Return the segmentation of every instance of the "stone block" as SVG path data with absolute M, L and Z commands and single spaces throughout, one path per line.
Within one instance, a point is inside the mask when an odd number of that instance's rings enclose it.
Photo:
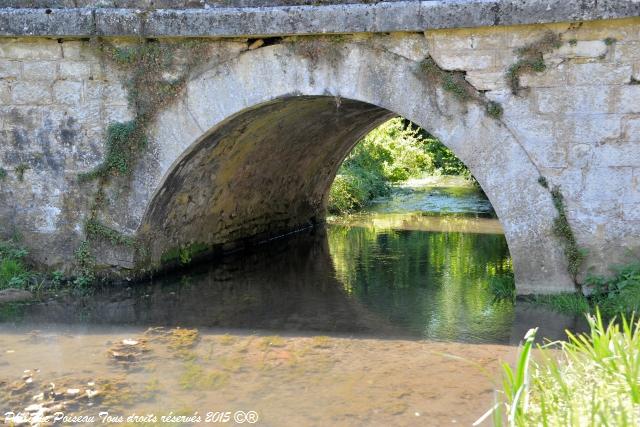
M 617 109 L 618 112 L 625 113 L 640 113 L 640 85 L 626 85 L 619 88 L 620 91 L 619 102 Z
M 501 90 L 507 88 L 507 84 L 505 74 L 501 72 L 468 71 L 465 78 L 468 82 L 478 90 Z
M 563 88 L 539 88 L 533 89 L 537 101 L 538 109 L 541 113 L 558 114 L 594 114 L 609 113 L 615 111 L 615 96 L 614 87 L 609 86 L 587 87 L 578 87 L 574 86 Z
M 640 42 L 626 42 L 624 43 L 616 43 L 615 46 L 614 60 L 617 62 L 629 63 L 631 62 L 640 61 Z
M 374 45 L 379 46 L 385 50 L 412 60 L 418 62 L 425 58 L 429 53 L 425 38 L 421 36 L 413 34 L 404 34 L 394 35 L 396 34 L 389 36 L 374 37 L 370 40 Z
M 18 105 L 39 105 L 51 103 L 51 84 L 47 82 L 37 82 L 33 81 L 31 82 L 17 82 L 13 85 L 11 93 L 11 103 Z
M 20 61 L 16 61 L 4 59 L 0 59 L 0 79 L 13 78 L 18 78 L 21 76 L 22 64 Z
M 558 66 L 560 67 L 548 69 L 542 72 L 529 72 L 521 74 L 519 81 L 521 87 L 563 87 L 567 86 L 570 77 L 566 71 L 564 65 Z
M 494 63 L 494 54 L 489 51 L 479 51 L 469 50 L 461 51 L 438 50 L 432 53 L 433 58 L 441 68 L 448 70 L 480 70 L 493 68 Z
M 640 142 L 640 117 L 632 117 L 627 119 L 623 122 L 622 129 L 622 133 L 624 140 L 636 142 Z
M 589 166 L 592 160 L 593 154 L 593 147 L 591 144 L 583 143 L 573 144 L 569 145 L 568 155 L 567 156 L 569 165 L 574 168 L 581 169 L 585 168 Z
M 640 146 L 634 142 L 622 141 L 624 142 L 611 143 L 599 145 L 594 148 L 594 165 L 598 167 L 634 167 L 640 165 Z
M 607 140 L 619 138 L 621 133 L 621 116 L 613 114 L 603 114 L 599 115 L 575 116 L 567 118 L 561 118 L 555 122 L 555 135 L 558 140 L 570 143 L 585 143 L 592 144 L 605 142 Z
M 114 105 L 107 108 L 105 108 L 103 112 L 105 125 L 116 122 L 125 122 L 130 120 L 134 117 L 128 106 Z
M 82 96 L 82 82 L 62 81 L 57 81 L 53 86 L 53 94 L 54 102 L 59 104 L 68 105 L 77 105 L 81 102 Z
M 102 94 L 105 105 L 124 106 L 128 105 L 128 99 L 127 91 L 117 82 L 112 82 L 103 86 Z
M 64 40 L 62 47 L 62 51 L 64 59 L 75 60 L 83 60 L 94 59 L 96 56 L 93 51 L 88 42 Z
M 39 39 L 40 40 L 28 41 L 16 41 L 10 40 L 0 43 L 0 57 L 11 59 L 58 59 L 62 57 L 62 49 L 60 44 L 53 40 Z
M 632 187 L 632 167 L 593 167 L 588 170 L 584 177 L 584 184 L 583 189 L 579 197 L 580 202 L 584 205 L 600 206 L 618 202 L 625 199 L 628 195 L 627 189 Z M 594 152 L 594 156 L 598 156 L 598 152 Z
M 11 99 L 10 88 L 10 84 L 8 81 L 4 80 L 0 80 L 0 103 L 4 104 L 5 105 L 10 103 Z
M 585 63 L 583 64 L 572 64 L 568 66 L 566 72 L 571 76 L 574 85 L 580 86 L 587 85 L 606 85 L 625 84 L 630 82 L 632 71 L 632 65 L 625 65 L 606 63 Z
M 24 61 L 23 66 L 23 80 L 31 80 L 54 81 L 57 77 L 57 63 L 54 61 Z
M 575 44 L 565 43 L 559 48 L 548 54 L 548 56 L 567 58 L 597 58 L 607 53 L 608 48 L 603 40 L 578 40 Z
M 424 34 L 431 43 L 433 50 L 458 50 L 471 49 L 473 48 L 471 39 L 468 34 L 462 33 L 458 31 L 444 30 L 438 31 L 428 31 Z
M 86 79 L 91 76 L 91 65 L 89 62 L 71 61 L 62 61 L 59 65 L 59 74 L 61 78 L 68 80 L 75 80 L 77 81 Z

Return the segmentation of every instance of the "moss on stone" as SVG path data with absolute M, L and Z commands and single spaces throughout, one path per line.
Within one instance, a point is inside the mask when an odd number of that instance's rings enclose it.
M 548 32 L 540 39 L 516 50 L 516 52 L 519 58 L 517 62 L 511 65 L 507 70 L 506 77 L 513 94 L 517 94 L 520 89 L 520 75 L 532 72 L 542 72 L 546 70 L 546 65 L 544 61 L 544 54 L 552 51 L 560 47 L 562 43 L 559 35 L 552 32 Z

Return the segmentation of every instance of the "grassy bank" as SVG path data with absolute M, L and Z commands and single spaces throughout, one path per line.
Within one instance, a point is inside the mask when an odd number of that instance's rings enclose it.
M 640 312 L 640 261 L 612 268 L 612 276 L 598 276 L 592 275 L 587 277 L 584 286 L 589 292 L 588 296 L 578 293 L 565 293 L 550 295 L 537 295 L 527 298 L 532 302 L 549 307 L 559 312 L 567 314 L 577 314 L 594 313 L 597 308 L 606 319 L 621 314 L 628 315 L 634 312 Z M 495 277 L 490 283 L 490 290 L 497 299 L 514 299 L 515 293 L 513 274 Z
M 605 325 L 600 314 L 588 316 L 590 332 L 576 336 L 569 333 L 567 341 L 538 346 L 536 354 L 532 354 L 536 330 L 531 330 L 527 335 L 518 360 L 514 368 L 504 364 L 503 390 L 499 394 L 499 401 L 488 415 L 493 415 L 494 425 L 530 426 L 635 426 L 640 424 L 640 322 L 625 319 Z
M 438 140 L 404 119 L 397 118 L 384 123 L 364 137 L 344 161 L 330 190 L 328 206 L 329 213 L 340 214 L 353 212 L 363 208 L 372 200 L 389 194 L 392 184 L 401 182 L 411 178 L 427 174 L 438 175 L 461 175 L 471 177 L 467 168 Z
M 0 290 L 10 288 L 26 289 L 30 287 L 34 284 L 35 274 L 30 270 L 25 261 L 25 258 L 28 254 L 26 250 L 22 248 L 16 243 L 12 241 L 0 241 Z

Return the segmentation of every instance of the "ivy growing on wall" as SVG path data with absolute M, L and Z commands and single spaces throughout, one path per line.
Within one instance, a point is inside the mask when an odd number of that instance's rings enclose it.
M 540 185 L 549 190 L 555 208 L 557 212 L 557 216 L 554 220 L 553 225 L 553 234 L 560 239 L 564 247 L 564 251 L 568 264 L 568 271 L 577 287 L 577 276 L 583 264 L 586 257 L 586 251 L 578 245 L 576 238 L 567 218 L 565 201 L 559 187 L 550 188 L 546 178 L 541 176 L 538 180 Z
M 76 252 L 77 271 L 80 282 L 94 279 L 95 258 L 91 252 L 91 243 L 100 241 L 119 246 L 137 247 L 135 239 L 103 224 L 99 219 L 100 213 L 105 207 L 105 190 L 115 177 L 130 177 L 148 144 L 148 128 L 159 112 L 174 99 L 184 88 L 192 69 L 207 60 L 209 45 L 203 40 L 171 41 L 139 40 L 136 44 L 125 46 L 117 46 L 101 39 L 95 39 L 91 42 L 99 57 L 122 73 L 129 106 L 133 113 L 133 118 L 129 121 L 109 123 L 104 139 L 105 153 L 103 161 L 90 171 L 80 174 L 78 178 L 81 183 L 97 181 L 98 185 L 84 227 L 85 239 Z
M 437 64 L 431 56 L 428 56 L 420 62 L 420 66 L 423 72 L 431 79 L 437 83 L 447 92 L 451 93 L 454 97 L 463 102 L 474 101 L 482 105 L 485 109 L 488 115 L 497 119 L 501 117 L 503 113 L 502 106 L 496 102 L 488 100 L 485 96 L 466 81 L 464 72 L 444 70 Z

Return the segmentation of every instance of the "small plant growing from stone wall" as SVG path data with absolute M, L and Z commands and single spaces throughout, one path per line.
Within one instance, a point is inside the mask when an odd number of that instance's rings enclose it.
M 572 277 L 578 288 L 577 277 L 586 257 L 586 251 L 578 246 L 575 236 L 567 218 L 566 212 L 566 208 L 563 196 L 557 186 L 551 189 L 545 177 L 542 176 L 537 180 L 540 185 L 549 190 L 553 203 L 558 215 L 554 220 L 553 227 L 553 234 L 560 239 L 564 246 L 564 251 L 568 264 L 568 271 Z
M 100 57 L 123 73 L 124 86 L 127 91 L 129 105 L 134 116 L 131 120 L 123 122 L 114 122 L 109 124 L 105 136 L 105 154 L 103 162 L 90 171 L 80 174 L 78 178 L 81 183 L 97 181 L 98 187 L 91 205 L 90 211 L 84 225 L 85 240 L 76 251 L 76 260 L 78 267 L 78 280 L 82 282 L 90 281 L 95 278 L 95 258 L 91 252 L 91 242 L 96 241 L 107 242 L 113 245 L 136 247 L 135 239 L 105 225 L 100 222 L 99 215 L 105 204 L 105 190 L 114 177 L 129 177 L 135 168 L 140 157 L 148 145 L 147 131 L 150 124 L 155 118 L 160 110 L 172 101 L 184 87 L 191 70 L 208 59 L 209 44 L 201 40 L 194 39 L 180 42 L 164 42 L 141 40 L 136 44 L 128 46 L 118 46 L 96 38 L 91 42 Z
M 510 66 L 506 74 L 506 77 L 513 94 L 518 94 L 520 88 L 520 75 L 532 72 L 542 72 L 546 70 L 546 65 L 544 61 L 544 54 L 552 51 L 560 47 L 562 43 L 559 35 L 552 32 L 548 32 L 539 40 L 516 50 L 519 60 Z
M 489 116 L 498 119 L 502 116 L 503 111 L 502 107 L 499 103 L 488 100 L 485 96 L 465 80 L 465 72 L 444 70 L 439 66 L 431 56 L 428 56 L 420 62 L 420 69 L 431 79 L 441 86 L 445 91 L 450 93 L 461 102 L 477 102 L 483 106 Z

